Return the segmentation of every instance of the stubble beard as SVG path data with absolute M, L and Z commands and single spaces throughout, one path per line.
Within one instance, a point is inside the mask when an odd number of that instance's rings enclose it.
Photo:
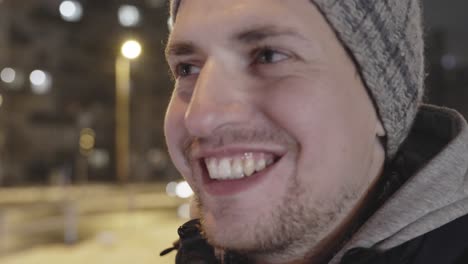
M 195 201 L 200 216 L 203 234 L 210 244 L 219 249 L 234 251 L 248 256 L 252 259 L 261 259 L 269 263 L 280 263 L 321 253 L 321 241 L 336 228 L 340 222 L 356 203 L 363 192 L 362 186 L 357 186 L 351 183 L 342 182 L 337 195 L 325 197 L 320 200 L 310 194 L 310 186 L 305 186 L 300 179 L 309 176 L 295 168 L 283 197 L 272 197 L 268 208 L 260 208 L 254 211 L 258 214 L 255 218 L 246 217 L 246 213 L 238 210 L 235 201 L 219 199 L 214 206 L 206 206 L 207 202 L 202 191 L 194 185 Z M 293 153 L 300 153 L 297 143 L 283 131 L 267 125 L 258 130 L 240 129 L 226 127 L 218 132 L 211 139 L 188 139 L 185 145 L 186 153 L 190 153 L 193 144 L 205 144 L 218 147 L 234 142 L 274 142 L 291 147 Z M 291 163 L 297 164 L 298 156 L 289 158 L 296 160 Z
M 234 214 L 233 221 L 225 226 L 209 227 L 206 220 L 207 215 L 204 207 L 203 196 L 197 194 L 195 199 L 200 213 L 203 233 L 210 244 L 219 249 L 233 251 L 247 256 L 251 259 L 260 259 L 268 263 L 281 263 L 323 254 L 321 241 L 334 230 L 343 216 L 344 212 L 348 212 L 352 206 L 358 199 L 360 191 L 356 188 L 343 186 L 339 196 L 332 201 L 313 201 L 308 197 L 306 189 L 294 178 L 287 189 L 287 194 L 276 208 L 272 207 L 266 214 L 260 215 L 250 223 L 242 222 L 242 219 L 234 220 L 242 214 Z M 220 205 L 217 212 L 210 212 L 211 215 L 223 217 L 232 214 L 227 207 Z

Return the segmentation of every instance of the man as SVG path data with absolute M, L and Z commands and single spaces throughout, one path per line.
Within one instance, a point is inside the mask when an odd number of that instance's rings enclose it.
M 465 120 L 455 111 L 422 105 L 424 68 L 420 5 L 417 0 L 389 0 L 381 1 L 359 0 L 182 0 L 171 2 L 173 26 L 166 50 L 167 59 L 175 79 L 175 86 L 165 121 L 165 131 L 169 152 L 175 165 L 194 190 L 200 220 L 193 220 L 179 228 L 178 263 L 430 263 L 462 263 L 468 244 L 468 190 L 465 173 L 468 167 L 468 132 Z

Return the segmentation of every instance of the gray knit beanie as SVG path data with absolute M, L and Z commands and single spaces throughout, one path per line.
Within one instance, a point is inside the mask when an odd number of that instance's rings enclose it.
M 376 107 L 387 134 L 386 151 L 389 158 L 393 158 L 399 147 L 408 134 L 421 102 L 423 91 L 424 67 L 423 46 L 423 33 L 421 23 L 421 8 L 418 0 L 312 0 L 334 29 L 338 37 L 354 59 Z M 171 0 L 171 17 L 174 22 L 181 0 Z

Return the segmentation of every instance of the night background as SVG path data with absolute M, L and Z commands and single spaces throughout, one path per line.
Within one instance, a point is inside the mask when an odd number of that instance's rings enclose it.
M 173 255 L 160 259 L 158 252 L 170 246 L 177 236 L 176 229 L 187 217 L 187 201 L 190 191 L 172 165 L 166 151 L 163 132 L 163 117 L 173 87 L 164 58 L 164 48 L 168 33 L 168 4 L 166 0 L 0 0 L 0 263 L 74 263 L 173 263 Z M 425 101 L 454 108 L 468 117 L 468 1 L 460 0 L 447 1 L 424 0 L 427 74 Z M 137 41 L 141 46 L 141 54 L 131 61 L 121 54 L 122 45 L 129 40 L 134 40 L 126 50 L 128 57 L 138 50 Z

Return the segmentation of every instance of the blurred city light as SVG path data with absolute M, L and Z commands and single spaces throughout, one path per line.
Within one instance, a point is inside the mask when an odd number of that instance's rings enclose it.
M 18 69 L 8 67 L 3 69 L 0 73 L 0 80 L 7 84 L 5 88 L 12 90 L 18 90 L 23 87 L 24 81 L 25 80 L 24 73 L 22 72 Z
M 0 108 L 3 104 L 3 97 L 0 93 Z
M 169 17 L 167 23 L 169 31 L 170 33 L 172 31 L 173 27 L 173 21 L 171 17 Z
M 50 89 L 52 84 L 52 79 L 49 73 L 46 72 L 41 70 L 36 70 L 32 71 L 29 77 L 31 85 L 32 91 L 36 94 L 43 94 L 47 93 Z
M 442 56 L 441 61 L 441 65 L 442 65 L 444 69 L 448 70 L 452 70 L 456 68 L 457 66 L 457 59 L 454 55 L 450 54 L 446 54 Z
M 179 218 L 186 219 L 190 219 L 190 207 L 189 203 L 184 203 L 178 207 L 177 214 Z
M 94 137 L 92 135 L 88 134 L 85 134 L 81 136 L 80 141 L 80 147 L 85 150 L 91 150 L 94 146 Z
M 68 1 L 63 1 L 60 5 L 59 10 L 62 17 L 65 21 L 72 22 L 76 22 L 80 20 L 82 16 L 83 12 L 83 9 L 81 4 L 77 1 L 73 1 L 67 0 Z
M 136 6 L 130 5 L 123 5 L 119 7 L 118 14 L 119 22 L 122 26 L 127 27 L 133 27 L 139 24 L 141 19 L 140 11 L 139 10 Z
M 169 161 L 166 153 L 163 149 L 156 148 L 149 150 L 147 153 L 147 159 L 150 164 L 156 169 L 162 170 L 167 167 Z
M 34 70 L 30 75 L 30 80 L 33 85 L 43 85 L 46 81 L 46 74 L 44 71 L 38 70 Z
M 166 186 L 166 192 L 168 196 L 173 197 L 177 196 L 176 191 L 176 190 L 178 183 L 176 182 L 169 182 Z
M 121 52 L 124 57 L 128 59 L 134 59 L 140 56 L 142 49 L 141 45 L 138 41 L 134 40 L 128 40 L 122 45 Z
M 80 150 L 82 153 L 83 154 L 88 154 L 94 149 L 95 143 L 95 133 L 93 129 L 89 128 L 85 128 L 81 130 L 80 135 L 79 146 L 80 144 Z
M 3 82 L 8 83 L 12 83 L 15 81 L 16 77 L 16 72 L 14 69 L 7 67 L 8 68 L 4 68 L 0 73 L 0 77 Z
M 98 169 L 102 169 L 108 166 L 110 162 L 110 156 L 108 151 L 103 149 L 94 149 L 90 155 L 88 159 L 89 162 L 91 166 Z
M 178 183 L 176 187 L 176 195 L 181 198 L 188 198 L 193 195 L 193 191 L 192 190 L 188 183 L 185 181 L 181 181 L 183 182 Z

